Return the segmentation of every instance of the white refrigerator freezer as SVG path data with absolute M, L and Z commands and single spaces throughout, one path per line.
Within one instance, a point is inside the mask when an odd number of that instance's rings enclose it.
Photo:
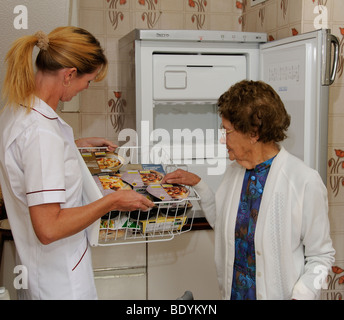
M 136 111 L 136 135 L 134 143 L 140 146 L 161 146 L 170 153 L 172 160 L 176 163 L 187 164 L 189 170 L 198 174 L 216 190 L 225 167 L 227 154 L 224 146 L 219 143 L 219 128 L 221 121 L 217 113 L 217 100 L 222 93 L 235 83 L 243 79 L 262 80 L 270 84 L 281 97 L 291 118 L 291 125 L 288 131 L 288 138 L 283 144 L 287 150 L 304 160 L 308 165 L 317 170 L 326 184 L 327 167 L 328 111 L 329 86 L 334 82 L 338 56 L 338 40 L 327 30 L 320 30 L 272 42 L 267 42 L 267 35 L 263 33 L 233 32 L 229 31 L 177 30 L 134 30 L 119 41 L 119 48 L 122 65 L 121 89 L 129 107 Z M 128 137 L 123 133 L 123 141 L 128 141 Z

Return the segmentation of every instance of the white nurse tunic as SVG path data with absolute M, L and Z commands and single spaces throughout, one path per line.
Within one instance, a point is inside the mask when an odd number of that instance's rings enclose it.
M 85 231 L 80 232 L 72 236 L 54 242 L 48 245 L 43 245 L 37 238 L 32 226 L 29 211 L 30 206 L 49 203 L 60 203 L 62 208 L 82 206 L 82 175 L 78 152 L 71 127 L 62 120 L 51 107 L 41 100 L 36 99 L 33 109 L 28 113 L 26 108 L 21 107 L 16 112 L 11 108 L 5 108 L 0 114 L 0 180 L 6 208 L 19 258 L 19 263 L 28 269 L 28 289 L 19 290 L 18 297 L 24 299 L 97 299 L 93 275 L 90 250 Z

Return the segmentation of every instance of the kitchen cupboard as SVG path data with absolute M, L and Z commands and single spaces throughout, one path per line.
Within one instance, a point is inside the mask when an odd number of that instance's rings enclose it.
M 147 272 L 146 253 L 146 246 L 145 242 L 140 244 L 121 245 L 111 246 L 102 246 L 92 247 L 92 256 L 95 280 L 99 300 L 114 300 L 118 299 L 129 300 L 142 300 L 146 299 L 146 276 Z
M 195 300 L 209 300 L 220 299 L 220 295 L 215 268 L 214 255 L 214 230 L 200 230 L 198 231 L 193 231 L 183 234 L 164 244 L 152 243 L 148 245 L 148 300 L 161 299 L 175 299 L 183 294 L 186 289 L 192 292 Z
M 171 241 L 159 242 L 153 242 L 146 244 L 125 245 L 104 247 L 92 247 L 92 255 L 96 285 L 98 292 L 99 299 L 152 300 L 174 300 L 183 295 L 186 290 L 190 290 L 194 296 L 195 300 L 205 299 L 209 300 L 220 299 L 214 260 L 214 232 L 210 230 L 200 230 L 188 232 L 177 236 Z

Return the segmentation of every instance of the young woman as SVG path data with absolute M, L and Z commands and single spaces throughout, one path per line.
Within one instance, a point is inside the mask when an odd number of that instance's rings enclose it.
M 85 168 L 75 144 L 72 129 L 57 115 L 56 111 L 59 101 L 68 101 L 79 92 L 88 88 L 90 81 L 101 81 L 107 74 L 107 60 L 99 43 L 88 31 L 74 27 L 59 27 L 47 35 L 40 31 L 31 36 L 26 36 L 16 40 L 6 57 L 8 67 L 2 91 L 7 104 L 0 114 L 0 180 L 6 208 L 16 246 L 20 264 L 24 265 L 28 271 L 28 289 L 18 292 L 19 298 L 34 299 L 94 299 L 96 295 L 89 247 L 85 228 L 111 210 L 145 210 L 153 205 L 146 198 L 133 191 L 119 191 L 103 198 L 99 197 L 96 191 L 86 193 L 83 183 L 89 174 Z M 76 141 L 80 146 L 104 144 L 114 148 L 108 141 L 93 138 Z M 36 74 L 32 61 L 32 55 L 35 45 L 40 49 L 36 61 Z M 93 186 L 87 185 L 88 191 Z

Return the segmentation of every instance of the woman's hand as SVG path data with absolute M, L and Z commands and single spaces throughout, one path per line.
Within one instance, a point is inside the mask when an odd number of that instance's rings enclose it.
M 201 178 L 195 174 L 185 171 L 181 169 L 177 169 L 177 170 L 166 175 L 162 181 L 162 183 L 179 184 L 187 185 L 190 186 L 194 186 L 200 182 Z
M 123 190 L 119 191 L 116 191 L 109 196 L 113 196 L 114 200 L 113 201 L 113 208 L 110 209 L 113 211 L 117 210 L 120 211 L 132 211 L 139 210 L 146 211 L 153 207 L 154 203 L 144 196 L 135 191 L 131 190 Z
M 90 137 L 88 138 L 81 138 L 75 141 L 76 145 L 80 148 L 95 147 L 107 147 L 108 151 L 112 152 L 113 151 L 119 146 L 116 145 L 112 142 L 103 138 L 97 137 Z

